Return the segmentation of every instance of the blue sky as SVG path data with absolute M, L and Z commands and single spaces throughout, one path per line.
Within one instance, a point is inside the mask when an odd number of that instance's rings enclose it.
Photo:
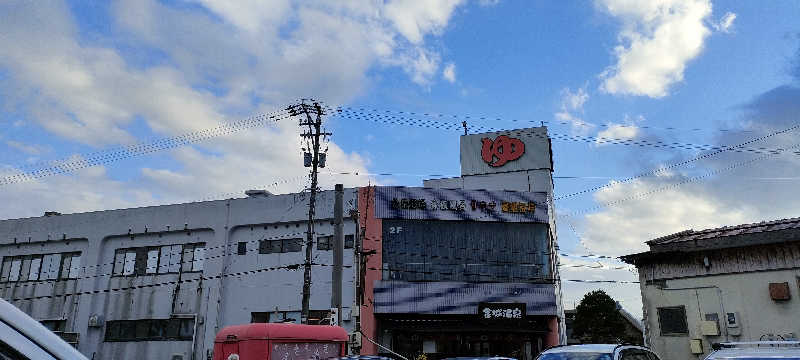
M 784 153 L 730 169 L 732 165 L 761 155 L 732 151 L 694 161 L 703 151 L 564 141 L 563 137 L 580 136 L 730 146 L 793 126 L 800 107 L 800 5 L 797 1 L 625 0 L 568 1 L 449 0 L 437 1 L 243 1 L 235 3 L 209 0 L 81 2 L 32 2 L 11 0 L 0 4 L 0 170 L 6 175 L 37 169 L 53 159 L 79 162 L 89 154 L 139 142 L 180 135 L 284 108 L 297 98 L 312 97 L 345 107 L 441 114 L 435 121 L 458 123 L 468 115 L 471 127 L 517 128 L 545 123 L 554 137 L 555 176 L 577 176 L 581 179 L 556 179 L 556 196 L 604 185 L 601 189 L 558 200 L 560 248 L 567 252 L 615 255 L 644 250 L 643 241 L 672 232 L 796 216 L 798 156 Z M 164 151 L 112 161 L 86 169 L 0 186 L 0 210 L 0 218 L 36 217 L 46 210 L 73 212 L 219 198 L 280 181 L 271 192 L 293 192 L 305 186 L 297 125 L 292 119 Z M 458 174 L 458 131 L 391 125 L 333 115 L 327 122 L 333 132 L 328 169 L 346 172 L 416 174 L 374 177 L 325 175 L 323 187 L 338 182 L 420 185 L 424 174 Z M 565 268 L 564 278 L 634 280 L 636 275 L 624 270 Z M 634 313 L 641 313 L 636 286 L 604 285 Z M 753 143 L 750 147 L 789 148 L 798 132 L 790 131 Z M 567 284 L 566 300 L 575 301 L 592 286 Z M 689 160 L 651 176 L 618 183 L 612 181 Z M 565 258 L 566 264 L 581 265 L 583 260 Z

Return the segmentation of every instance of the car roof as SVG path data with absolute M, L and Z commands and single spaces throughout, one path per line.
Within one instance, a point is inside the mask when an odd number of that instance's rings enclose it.
M 759 358 L 770 357 L 783 358 L 790 354 L 792 358 L 800 358 L 800 348 L 760 348 L 738 349 L 725 349 L 714 351 L 706 359 L 725 358 L 757 357 Z
M 582 344 L 580 345 L 573 345 L 559 346 L 551 348 L 545 351 L 545 353 L 581 352 L 611 353 L 613 353 L 616 349 L 621 348 L 638 348 L 647 350 L 646 348 L 639 346 L 635 345 L 609 344 Z
M 10 303 L 0 297 L 0 321 L 2 321 L 26 336 L 38 345 L 50 353 L 61 359 L 82 359 L 86 360 L 87 358 L 66 342 L 54 333 Z
M 709 354 L 707 359 L 724 358 L 735 358 L 756 357 L 760 358 L 767 357 L 785 358 L 788 356 L 792 358 L 800 358 L 800 342 L 794 341 L 768 341 L 764 342 L 750 342 L 728 343 L 718 344 L 723 347 Z

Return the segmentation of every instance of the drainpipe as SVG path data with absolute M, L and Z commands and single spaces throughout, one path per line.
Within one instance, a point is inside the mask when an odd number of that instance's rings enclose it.
M 714 285 L 709 285 L 707 286 L 688 287 L 678 288 L 662 288 L 661 290 L 677 291 L 682 290 L 689 290 L 712 289 L 716 289 L 719 300 L 721 311 L 720 316 L 724 324 L 725 315 L 726 315 L 723 302 L 722 296 L 722 292 L 720 288 Z M 725 341 L 728 342 L 729 340 L 729 336 L 727 326 L 722 326 L 725 330 Z M 695 293 L 697 298 L 699 304 L 699 293 Z M 699 311 L 699 305 L 698 308 Z

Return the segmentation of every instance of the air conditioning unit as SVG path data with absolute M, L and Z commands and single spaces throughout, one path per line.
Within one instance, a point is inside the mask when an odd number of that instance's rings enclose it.
M 103 319 L 101 315 L 94 314 L 89 317 L 88 323 L 88 327 L 102 327 L 103 325 Z

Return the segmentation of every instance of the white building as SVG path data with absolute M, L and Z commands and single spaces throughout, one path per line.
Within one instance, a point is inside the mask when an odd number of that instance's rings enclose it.
M 271 195 L 257 192 L 246 198 L 95 212 L 0 221 L 1 296 L 74 343 L 81 352 L 93 359 L 152 359 L 161 358 L 206 359 L 212 348 L 214 335 L 223 326 L 253 322 L 300 320 L 308 194 Z M 319 192 L 316 210 L 317 217 L 314 262 L 312 274 L 311 318 L 326 318 L 331 307 L 331 266 L 322 266 L 333 263 L 330 241 L 333 230 L 334 191 Z M 354 303 L 353 244 L 356 231 L 355 219 L 345 218 L 344 230 L 346 247 L 344 260 L 343 327 L 353 329 L 349 307 Z M 345 216 L 356 207 L 356 190 L 345 189 Z
M 661 358 L 678 360 L 685 359 L 698 359 L 709 353 L 713 343 L 735 341 L 784 340 L 796 339 L 800 333 L 800 218 L 741 225 L 697 231 L 689 230 L 648 241 L 650 251 L 623 257 L 624 261 L 637 266 L 640 277 L 645 322 L 646 342 Z

